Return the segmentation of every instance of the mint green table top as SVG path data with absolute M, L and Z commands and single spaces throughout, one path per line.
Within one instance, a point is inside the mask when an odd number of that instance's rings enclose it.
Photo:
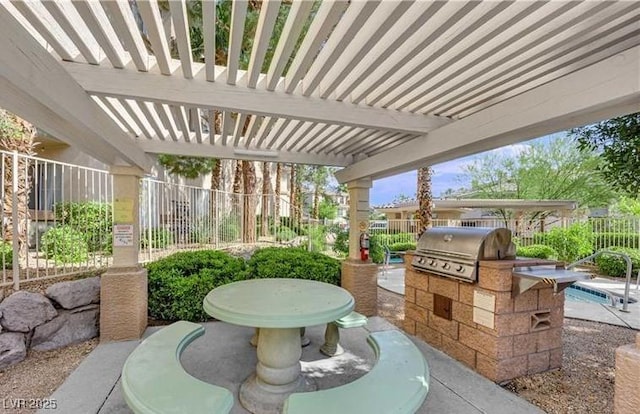
M 308 280 L 281 278 L 276 279 L 255 279 L 231 283 L 214 289 L 206 296 L 203 302 L 204 310 L 213 317 L 220 320 L 238 325 L 263 328 L 292 328 L 315 325 L 330 322 L 349 314 L 353 310 L 355 302 L 350 293 L 344 289 L 330 284 Z

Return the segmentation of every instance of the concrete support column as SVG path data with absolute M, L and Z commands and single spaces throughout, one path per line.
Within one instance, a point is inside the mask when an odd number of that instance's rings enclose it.
M 640 382 L 640 333 L 637 333 L 635 344 L 625 345 L 616 349 L 615 356 L 616 363 L 615 368 L 615 380 L 614 411 L 615 414 L 628 414 L 637 413 L 640 406 L 640 394 L 638 390 Z
M 343 262 L 341 283 L 343 288 L 347 289 L 354 297 L 356 302 L 356 311 L 367 316 L 373 316 L 377 314 L 377 265 L 369 260 L 365 262 L 360 260 L 360 237 L 362 233 L 367 232 L 369 225 L 369 191 L 372 185 L 372 180 L 367 178 L 347 183 L 350 197 L 349 214 L 349 258 Z
M 133 167 L 113 166 L 111 170 L 113 177 L 114 204 L 113 209 L 113 264 L 101 278 L 101 292 L 100 337 L 102 342 L 124 340 L 137 339 L 141 337 L 147 325 L 147 311 L 148 307 L 147 286 L 147 274 L 146 269 L 141 268 L 138 262 L 139 246 L 139 214 L 140 178 L 143 174 L 142 170 Z

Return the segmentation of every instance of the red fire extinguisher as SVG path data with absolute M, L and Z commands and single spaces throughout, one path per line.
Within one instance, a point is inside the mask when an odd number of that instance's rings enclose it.
M 362 261 L 367 261 L 369 257 L 369 249 L 370 245 L 369 240 L 369 235 L 366 233 L 362 233 L 360 236 L 360 256 Z

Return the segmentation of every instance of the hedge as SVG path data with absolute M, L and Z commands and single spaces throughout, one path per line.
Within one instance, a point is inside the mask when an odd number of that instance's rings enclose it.
M 616 277 L 625 277 L 626 275 L 627 264 L 623 257 L 604 253 L 596 257 L 595 261 L 600 273 L 606 275 Z M 640 250 L 621 247 L 612 247 L 606 250 L 610 250 L 622 253 L 626 253 L 630 258 L 632 262 L 632 275 L 635 275 L 640 269 Z
M 42 237 L 41 242 L 41 249 L 47 259 L 52 259 L 59 263 L 76 263 L 87 259 L 89 251 L 85 234 L 68 225 L 64 225 L 50 228 Z
M 82 234 L 86 241 L 87 247 L 91 252 L 102 251 L 109 253 L 112 251 L 112 208 L 111 204 L 88 201 L 89 202 L 68 202 L 58 203 L 54 205 L 54 211 L 56 219 L 63 224 L 76 230 Z
M 328 283 L 336 285 L 340 285 L 341 273 L 341 265 L 339 261 L 320 253 L 310 252 L 302 248 L 285 248 L 271 247 L 257 250 L 246 263 L 246 278 L 290 278 L 314 280 Z
M 12 243 L 8 242 L 0 242 L 0 269 L 8 269 L 12 268 L 13 258 L 13 248 Z
M 536 245 L 524 246 L 518 246 L 516 254 L 518 256 L 531 258 L 548 259 L 553 259 L 557 258 L 557 252 L 551 247 L 545 245 L 537 244 Z
M 414 242 L 399 242 L 389 245 L 388 247 L 390 251 L 400 251 L 415 250 L 416 248 L 416 243 Z
M 209 316 L 204 312 L 202 303 L 207 293 L 215 287 L 237 280 L 243 279 L 245 275 L 245 264 L 243 260 L 232 256 L 225 252 L 209 250 L 180 252 L 146 265 L 148 272 L 149 313 L 152 318 L 174 321 L 172 320 L 205 321 Z
M 559 260 L 571 262 L 591 254 L 593 250 L 593 233 L 588 223 L 575 223 L 567 228 L 563 228 L 557 227 L 544 234 L 534 234 L 534 244 L 544 244 L 554 249 L 557 253 Z

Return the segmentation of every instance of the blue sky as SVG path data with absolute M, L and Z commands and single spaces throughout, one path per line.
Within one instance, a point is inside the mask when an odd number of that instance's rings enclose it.
M 411 171 L 406 173 L 401 174 L 374 181 L 370 196 L 370 201 L 371 205 L 375 206 L 392 202 L 397 196 L 404 195 L 413 198 L 416 192 L 417 178 L 417 171 Z M 439 197 L 441 193 L 450 188 L 456 189 L 464 188 L 467 183 L 462 175 L 464 166 L 470 164 L 476 159 L 488 153 L 484 152 L 450 161 L 433 166 L 434 173 L 432 176 L 432 187 L 434 197 Z M 563 133 L 560 133 L 552 135 L 546 136 L 533 140 L 496 149 L 488 152 L 496 152 L 506 154 L 517 154 L 533 142 L 538 141 L 548 141 L 557 137 L 566 135 Z

